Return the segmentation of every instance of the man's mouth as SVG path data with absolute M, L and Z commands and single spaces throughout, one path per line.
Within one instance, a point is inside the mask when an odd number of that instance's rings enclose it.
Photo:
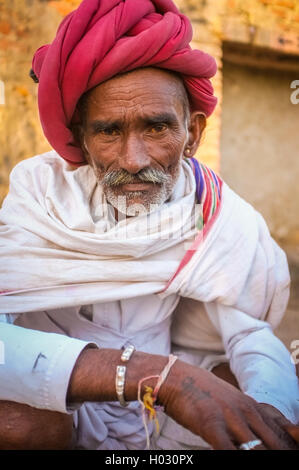
M 121 185 L 121 189 L 124 191 L 146 191 L 150 189 L 153 185 L 153 183 L 146 183 L 143 182 L 139 183 L 128 183 Z

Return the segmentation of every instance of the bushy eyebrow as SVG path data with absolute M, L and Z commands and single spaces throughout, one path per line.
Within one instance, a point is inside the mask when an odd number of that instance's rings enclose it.
M 99 119 L 92 121 L 89 125 L 89 127 L 92 133 L 96 134 L 97 133 L 104 130 L 113 128 L 119 128 L 121 125 L 120 121 L 102 120 L 97 120 Z
M 172 113 L 167 112 L 165 113 L 161 113 L 156 115 L 150 116 L 145 117 L 143 120 L 147 125 L 152 125 L 164 123 L 165 124 L 172 125 L 178 123 L 176 115 Z
M 160 124 L 174 125 L 178 123 L 177 118 L 175 114 L 168 112 L 164 112 L 166 113 L 161 113 L 150 116 L 145 116 L 144 118 L 140 118 L 140 123 L 142 123 L 145 127 L 153 125 Z M 88 125 L 92 133 L 97 133 L 107 129 L 121 129 L 123 126 L 123 122 L 120 120 L 100 120 L 98 119 L 93 121 Z

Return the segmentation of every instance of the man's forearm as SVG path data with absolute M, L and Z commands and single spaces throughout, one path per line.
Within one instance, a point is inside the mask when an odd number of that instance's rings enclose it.
M 158 402 L 164 407 L 167 414 L 184 427 L 206 440 L 215 449 L 237 449 L 237 443 L 247 442 L 255 437 L 264 443 L 263 448 L 278 449 L 294 448 L 294 443 L 285 432 L 282 436 L 272 430 L 274 424 L 273 419 L 269 417 L 269 425 L 265 425 L 261 417 L 260 405 L 233 387 L 207 371 L 178 360 L 171 369 L 158 394 Z M 67 397 L 70 404 L 87 401 L 110 401 L 117 400 L 115 385 L 115 378 L 116 366 L 120 363 L 121 351 L 112 349 L 99 349 L 87 347 L 79 355 L 70 378 Z M 48 430 L 56 429 L 51 446 L 59 449 L 59 420 L 53 419 L 54 425 L 41 427 L 41 422 L 44 418 L 45 414 L 44 410 L 32 411 L 22 404 L 21 409 L 23 415 L 15 428 L 21 430 L 21 441 L 13 434 L 8 442 L 4 438 L 2 448 L 39 448 L 48 442 Z M 152 375 L 159 376 L 168 361 L 167 357 L 139 352 L 135 351 L 128 363 L 124 391 L 126 401 L 135 401 L 137 397 L 138 383 L 141 379 Z M 71 419 L 69 415 L 65 415 L 66 419 L 62 419 L 65 430 L 64 446 L 69 445 L 70 439 Z M 26 425 L 30 430 L 30 434 L 38 438 L 33 441 L 24 440 Z M 8 404 L 12 408 L 13 418 L 18 410 L 18 405 Z M 157 379 L 149 379 L 145 384 L 153 386 L 157 383 Z M 42 428 L 42 441 L 38 436 Z M 1 447 L 1 428 L 0 430 L 0 449 Z
M 146 377 L 154 375 L 159 375 L 167 363 L 168 358 L 164 356 L 144 353 L 139 351 L 135 351 L 128 362 L 122 363 L 120 359 L 122 351 L 113 349 L 102 349 L 86 348 L 81 353 L 76 363 L 71 376 L 67 396 L 67 404 L 80 403 L 87 401 L 113 401 L 118 399 L 116 393 L 115 381 L 117 365 L 126 365 L 126 370 L 124 396 L 127 401 L 132 401 L 137 400 L 138 384 L 139 380 Z M 154 386 L 158 379 L 150 379 L 145 384 Z

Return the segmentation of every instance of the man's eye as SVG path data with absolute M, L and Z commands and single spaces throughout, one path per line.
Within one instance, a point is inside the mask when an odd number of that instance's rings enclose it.
M 115 128 L 104 128 L 99 131 L 100 134 L 108 136 L 114 136 L 119 135 L 119 129 Z
M 161 124 L 157 124 L 151 127 L 150 128 L 150 132 L 153 134 L 164 132 L 167 128 L 167 125 L 162 123 Z

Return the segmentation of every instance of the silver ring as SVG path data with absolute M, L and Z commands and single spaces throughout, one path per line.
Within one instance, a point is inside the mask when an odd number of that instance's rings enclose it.
M 257 446 L 262 444 L 262 441 L 258 439 L 250 441 L 249 441 L 245 443 L 242 443 L 239 447 L 240 450 L 251 450 L 255 448 Z

